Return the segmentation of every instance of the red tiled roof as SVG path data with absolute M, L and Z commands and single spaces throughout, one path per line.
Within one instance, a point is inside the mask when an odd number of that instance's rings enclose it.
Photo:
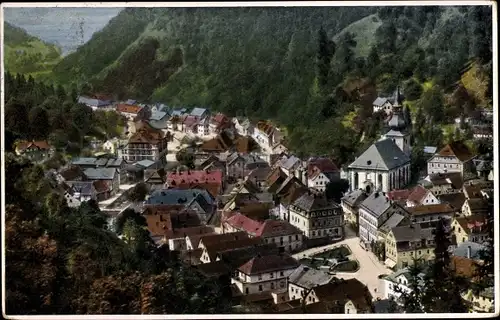
M 202 225 L 200 226 L 196 226 L 181 228 L 174 228 L 169 236 L 170 240 L 171 239 L 186 237 L 193 237 L 211 234 L 215 233 L 214 227 Z
M 201 242 L 206 246 L 214 244 L 232 241 L 244 239 L 249 239 L 248 235 L 244 232 L 231 232 L 233 233 L 216 234 L 212 235 L 208 235 L 201 238 L 200 241 Z
M 314 178 L 313 177 L 320 173 L 324 173 L 337 172 L 339 171 L 338 167 L 335 165 L 331 159 L 322 157 L 324 158 L 316 158 L 311 160 L 308 165 L 308 177 Z
M 461 162 L 464 162 L 469 160 L 474 157 L 473 153 L 470 150 L 463 142 L 459 141 L 455 141 L 447 145 L 440 150 L 438 154 L 441 156 L 449 156 L 447 157 L 453 156 L 457 157 Z
M 224 122 L 229 122 L 229 118 L 225 115 L 221 113 L 217 113 L 216 115 L 212 117 L 212 122 L 217 124 L 226 123 Z
M 187 127 L 192 127 L 198 123 L 198 121 L 197 117 L 189 115 L 183 119 L 183 125 Z
M 475 275 L 475 265 L 476 265 L 474 260 L 459 256 L 452 256 L 451 261 L 451 266 L 454 271 L 455 269 L 455 271 L 457 275 L 466 277 L 470 279 L 474 277 Z
M 143 127 L 134 133 L 129 139 L 129 143 L 146 143 L 155 145 L 159 143 L 164 137 L 164 135 L 162 131 L 161 130 L 157 130 L 150 128 Z
M 22 141 L 17 144 L 17 150 L 20 152 L 22 152 L 28 149 L 33 149 L 37 148 L 43 150 L 48 150 L 51 148 L 47 141 Z
M 284 254 L 282 255 L 270 255 L 258 256 L 253 258 L 238 268 L 239 271 L 247 275 L 252 275 L 281 270 L 296 269 L 300 264 L 292 257 L 288 255 Z
M 470 185 L 466 186 L 463 186 L 464 190 L 466 194 L 469 199 L 482 198 L 483 198 L 483 196 L 481 192 L 481 188 L 482 189 L 480 185 Z
M 417 203 L 420 203 L 426 195 L 427 195 L 428 191 L 427 189 L 419 185 L 412 189 L 412 190 L 410 194 L 409 195 L 407 200 Z
M 488 230 L 486 228 L 488 223 L 487 216 L 484 214 L 473 214 L 475 215 L 461 217 L 457 217 L 456 220 L 458 223 L 467 234 L 485 232 Z
M 218 170 L 207 171 L 201 170 L 188 170 L 180 173 L 174 172 L 170 172 L 167 176 L 167 183 L 170 185 L 174 180 L 176 185 L 188 183 L 211 183 L 222 184 L 223 179 L 223 175 L 222 171 Z
M 259 245 L 263 243 L 262 239 L 257 237 L 252 238 L 243 238 L 235 240 L 207 244 L 205 248 L 208 254 L 211 259 L 215 259 L 218 253 L 226 252 L 241 248 L 245 248 Z M 203 241 L 203 239 L 199 242 Z
M 136 105 L 118 104 L 116 108 L 116 111 L 123 113 L 138 114 L 142 108 L 142 107 Z
M 370 306 L 372 299 L 371 295 L 367 287 L 357 279 L 344 280 L 336 281 L 313 288 L 314 293 L 320 301 L 327 301 L 332 302 L 337 301 L 345 303 L 349 300 L 353 301 L 356 305 L 356 307 L 365 310 Z
M 231 226 L 239 230 L 245 231 L 249 234 L 254 235 L 258 232 L 262 225 L 260 222 L 256 221 L 245 216 L 239 213 L 237 213 L 231 217 L 226 220 L 225 222 Z
M 300 230 L 286 221 L 276 220 L 266 220 L 260 227 L 257 231 L 255 235 L 266 238 L 267 237 L 286 236 L 291 235 L 302 234 L 301 230 Z
M 67 181 L 73 181 L 78 179 L 79 178 L 83 178 L 83 171 L 80 167 L 75 165 L 71 165 L 71 166 L 60 171 L 60 175 Z
M 411 190 L 405 189 L 403 190 L 394 190 L 387 193 L 387 197 L 391 200 L 396 201 L 407 200 L 411 192 Z

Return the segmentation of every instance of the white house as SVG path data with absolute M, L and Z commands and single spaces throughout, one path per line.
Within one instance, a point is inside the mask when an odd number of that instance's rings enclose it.
M 439 173 L 459 173 L 463 176 L 467 172 L 473 172 L 474 170 L 473 159 L 476 157 L 462 141 L 456 141 L 449 144 L 444 147 L 427 161 L 427 170 L 429 175 Z
M 265 150 L 271 150 L 274 145 L 282 141 L 282 135 L 280 131 L 275 127 L 269 123 L 265 121 L 259 121 L 256 126 L 253 130 L 252 138 L 259 144 L 259 146 Z
M 115 154 L 116 148 L 116 141 L 108 140 L 102 145 L 103 150 L 112 154 Z
M 407 207 L 411 207 L 420 205 L 424 205 L 439 204 L 442 202 L 429 190 L 419 185 L 412 189 L 406 201 L 406 205 Z
M 321 270 L 314 269 L 304 265 L 300 265 L 288 278 L 288 296 L 290 300 L 302 299 L 308 295 L 309 291 L 315 287 L 327 284 L 331 282 L 335 277 Z
M 341 207 L 337 204 L 331 201 L 327 200 L 325 196 L 311 193 L 305 193 L 296 200 L 289 208 L 289 222 L 301 230 L 306 237 L 310 239 L 323 238 L 341 239 L 344 235 L 344 217 Z
M 404 292 L 409 293 L 412 291 L 409 286 L 411 279 L 411 275 L 408 268 L 403 268 L 381 279 L 382 285 L 383 286 L 382 291 L 384 295 L 384 299 L 391 299 L 400 305 L 404 304 L 403 303 L 400 298 L 401 296 L 401 291 Z M 423 274 L 421 274 L 421 280 L 423 286 Z
M 374 100 L 372 104 L 374 113 L 376 112 L 383 111 L 388 115 L 392 113 L 394 105 L 396 105 L 399 101 L 400 103 L 401 96 L 400 91 L 398 86 L 392 97 L 378 97 Z
M 326 191 L 326 185 L 329 183 L 340 179 L 340 172 L 336 165 L 333 162 L 333 161 L 327 158 L 312 158 L 308 160 L 307 175 L 307 185 L 309 188 L 313 188 L 319 191 Z
M 237 276 L 233 276 L 231 283 L 236 285 L 241 293 L 245 295 L 266 292 L 271 292 L 281 290 L 286 290 L 287 286 L 288 278 L 299 265 L 299 264 L 295 259 L 288 255 L 284 254 L 273 254 L 269 255 L 258 255 L 237 268 Z
M 206 136 L 210 134 L 210 117 L 207 116 L 199 121 L 197 127 L 197 134 L 200 136 Z

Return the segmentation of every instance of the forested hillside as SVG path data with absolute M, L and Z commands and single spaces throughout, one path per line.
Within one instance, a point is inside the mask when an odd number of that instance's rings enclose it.
M 127 9 L 111 21 L 109 25 L 75 53 L 63 60 L 53 71 L 59 79 L 91 79 L 89 90 L 114 94 L 120 98 L 130 97 L 176 105 L 190 106 L 201 105 L 233 115 L 244 115 L 254 118 L 270 118 L 288 129 L 289 146 L 301 154 L 334 154 L 342 164 L 378 137 L 381 131 L 379 117 L 372 117 L 371 103 L 377 95 L 389 95 L 401 84 L 414 120 L 418 112 L 423 123 L 416 122 L 416 143 L 439 145 L 445 140 L 443 127 L 455 117 L 471 114 L 478 106 L 491 108 L 491 11 L 489 7 L 435 7 L 225 8 L 181 8 Z
M 28 34 L 22 29 L 5 22 L 4 25 L 4 63 L 7 70 L 14 73 L 19 73 L 30 74 L 38 78 L 42 77 L 51 72 L 53 66 L 61 60 L 61 53 L 59 48 L 55 45 L 46 43 L 35 37 Z

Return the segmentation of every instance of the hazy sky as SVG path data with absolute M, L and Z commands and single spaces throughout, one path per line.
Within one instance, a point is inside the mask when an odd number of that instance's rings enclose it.
M 93 33 L 101 29 L 124 8 L 4 8 L 4 19 L 8 22 L 24 29 L 30 34 L 36 36 L 45 41 L 58 44 L 63 50 L 64 54 L 74 50 L 80 45 L 90 39 Z

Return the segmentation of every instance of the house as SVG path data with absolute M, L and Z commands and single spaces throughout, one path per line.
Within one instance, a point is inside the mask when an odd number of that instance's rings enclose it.
M 310 188 L 314 188 L 320 191 L 326 191 L 326 185 L 331 182 L 340 180 L 340 172 L 338 168 L 331 159 L 325 158 L 312 158 L 308 160 L 307 169 L 307 186 Z
M 242 294 L 247 295 L 256 293 L 269 292 L 280 290 L 286 290 L 288 278 L 299 265 L 299 264 L 295 259 L 288 255 L 284 254 L 272 254 L 268 255 L 259 255 L 255 257 L 238 267 L 238 276 L 233 276 L 232 283 L 236 285 Z
M 360 244 L 366 248 L 372 248 L 372 244 L 378 241 L 379 239 L 378 235 L 379 229 L 389 218 L 396 213 L 403 216 L 407 216 L 408 214 L 405 209 L 397 203 L 390 200 L 385 194 L 378 192 L 374 192 L 367 197 L 359 206 L 359 232 Z
M 458 244 L 468 241 L 477 243 L 481 244 L 488 240 L 488 225 L 487 216 L 483 214 L 476 214 L 463 217 L 455 217 L 451 223 L 452 231 L 455 236 L 456 242 Z
M 428 222 L 437 221 L 441 218 L 446 218 L 444 219 L 450 220 L 457 214 L 457 210 L 448 204 L 442 203 L 443 204 L 423 205 L 419 205 L 411 207 L 407 207 L 406 209 L 409 214 L 412 221 L 417 223 L 422 222 Z
M 151 238 L 154 240 L 161 240 L 165 241 L 169 237 L 172 232 L 173 228 L 170 214 L 168 213 L 158 212 L 154 214 L 150 214 L 142 215 L 145 217 L 147 228 L 150 233 Z
M 172 251 L 180 251 L 184 250 L 197 249 L 192 247 L 192 242 L 196 242 L 196 238 L 201 238 L 201 236 L 206 235 L 216 234 L 214 227 L 203 225 L 198 226 L 194 226 L 182 228 L 175 228 L 166 234 L 165 238 L 168 242 L 169 248 Z M 187 242 L 190 241 L 190 243 Z
M 198 119 L 203 119 L 210 116 L 210 112 L 208 109 L 196 107 L 191 111 L 190 115 L 197 118 Z
M 186 171 L 168 172 L 166 179 L 166 186 L 176 188 L 183 185 L 189 184 L 194 185 L 198 184 L 211 185 L 217 187 L 216 193 L 221 192 L 224 187 L 224 176 L 222 171 L 218 170 L 188 170 Z
M 386 259 L 385 264 L 390 268 L 397 268 L 395 269 L 405 268 L 412 265 L 415 258 L 429 261 L 434 259 L 434 247 L 435 247 L 433 231 L 435 229 L 433 225 L 427 224 L 412 224 L 393 228 L 389 233 L 385 242 L 385 251 Z
M 111 140 L 108 140 L 103 143 L 102 148 L 105 152 L 107 152 L 111 154 L 115 154 L 116 148 L 116 142 L 115 142 Z
M 344 237 L 344 219 L 342 210 L 340 206 L 332 201 L 327 200 L 325 195 L 318 195 L 311 193 L 305 193 L 296 200 L 293 203 L 289 208 L 289 222 L 303 232 L 304 236 L 310 239 L 320 238 L 341 239 Z
M 298 250 L 302 248 L 302 240 L 303 236 L 301 230 L 295 227 L 288 222 L 284 221 L 271 220 L 269 219 L 263 222 L 256 221 L 242 214 L 237 213 L 224 221 L 222 226 L 223 232 L 229 232 L 244 231 L 251 237 L 259 237 L 263 239 L 265 243 L 275 243 L 281 250 L 289 252 Z
M 203 142 L 201 146 L 200 145 L 200 150 L 206 153 L 215 154 L 219 153 L 219 154 L 227 151 L 233 146 L 233 142 L 231 138 L 229 137 L 227 133 L 223 132 L 219 133 L 217 136 L 209 140 Z
M 348 166 L 349 172 L 350 191 L 357 189 L 362 188 L 368 193 L 375 191 L 389 192 L 395 189 L 402 189 L 410 182 L 410 159 L 398 146 L 392 139 L 385 139 L 376 142 L 372 145 L 352 163 Z
M 462 192 L 462 188 L 464 184 L 464 181 L 460 173 L 456 172 L 452 172 L 448 173 L 437 173 L 429 174 L 421 183 L 424 187 L 430 190 L 434 195 L 439 196 L 442 194 L 457 193 Z
M 238 136 L 234 141 L 234 143 L 232 149 L 241 154 L 248 154 L 259 151 L 259 146 L 257 142 L 252 138 L 249 136 Z
M 392 300 L 400 305 L 404 304 L 401 298 L 401 291 L 409 294 L 412 290 L 410 287 L 411 276 L 410 272 L 408 268 L 401 268 L 396 271 L 382 278 L 382 283 L 384 295 L 384 299 Z M 423 279 L 424 273 L 420 273 L 421 280 L 420 280 L 423 287 Z
M 494 291 L 494 287 L 490 287 L 483 290 L 476 295 L 471 292 L 467 295 L 468 300 L 472 306 L 471 312 L 476 313 L 494 313 L 494 309 L 495 307 L 494 302 L 495 296 Z
M 467 200 L 472 199 L 483 199 L 484 197 L 482 194 L 482 189 L 481 185 L 475 184 L 472 184 L 468 185 L 464 185 L 463 188 L 463 192 Z
M 458 212 L 462 211 L 462 209 L 466 199 L 465 195 L 462 193 L 452 193 L 448 194 L 442 194 L 437 197 L 440 201 L 440 203 L 446 203 L 450 205 L 452 207 Z
M 216 244 L 220 244 L 225 242 L 229 242 L 244 239 L 248 239 L 250 238 L 247 233 L 246 233 L 242 231 L 237 231 L 233 232 L 228 232 L 220 234 L 206 235 L 203 236 L 199 239 L 197 248 L 204 249 L 205 249 L 210 246 Z
M 203 253 L 201 256 L 200 261 L 203 263 L 207 263 L 211 262 L 216 261 L 217 255 L 221 253 L 241 248 L 254 247 L 254 246 L 263 244 L 262 239 L 258 238 L 241 238 L 233 240 L 214 243 L 208 244 L 203 248 Z M 201 246 L 202 241 L 201 239 L 200 246 Z
M 461 209 L 462 214 L 466 216 L 469 216 L 479 214 L 485 214 L 489 213 L 491 209 L 487 199 L 467 199 L 464 203 Z
M 91 200 L 97 200 L 97 191 L 92 181 L 66 181 L 65 183 L 69 188 L 71 196 L 79 202 L 83 202 Z
M 282 138 L 283 138 L 281 132 L 275 127 L 267 121 L 259 121 L 255 127 L 252 136 L 255 140 L 262 148 L 267 150 L 272 148 L 276 143 L 281 142 Z
M 99 168 L 87 168 L 83 170 L 83 173 L 86 181 L 101 181 L 98 185 L 94 185 L 98 187 L 97 193 L 107 193 L 101 198 L 108 198 L 114 196 L 119 191 L 120 179 L 119 171 L 115 168 L 97 167 Z
M 70 164 L 70 165 L 64 168 L 60 169 L 59 174 L 64 181 L 83 181 L 84 177 L 83 169 L 79 166 Z
M 252 170 L 259 168 L 266 168 L 270 165 L 264 160 L 256 155 L 242 154 L 235 152 L 226 157 L 226 170 L 227 176 L 236 178 L 241 179 L 248 175 Z
M 155 129 L 165 130 L 169 129 L 168 124 L 169 120 L 171 116 L 169 112 L 156 110 L 152 110 L 151 114 L 148 120 L 148 122 L 151 127 Z
M 297 169 L 301 166 L 302 162 L 300 159 L 292 155 L 291 156 L 282 158 L 277 164 L 287 176 L 290 176 L 294 174 Z
M 226 168 L 225 162 L 215 155 L 212 154 L 198 165 L 197 170 L 217 170 L 223 172 L 223 174 L 225 174 Z
M 391 200 L 403 206 L 406 206 L 408 198 L 412 192 L 412 190 L 410 189 L 402 189 L 400 190 L 393 190 L 387 193 L 387 197 Z
M 239 248 L 228 251 L 221 252 L 216 255 L 216 261 L 221 261 L 225 263 L 233 272 L 236 271 L 235 273 L 236 277 L 238 275 L 237 268 L 248 261 L 255 257 L 259 255 L 279 254 L 279 250 L 276 244 L 269 243 L 267 244 L 259 244 L 254 246 Z
M 262 190 L 266 189 L 267 187 L 267 183 L 266 185 L 267 178 L 271 172 L 271 168 L 269 167 L 262 167 L 251 170 L 246 176 L 245 179 L 249 181 L 260 188 Z
M 211 117 L 209 125 L 209 132 L 212 134 L 217 134 L 221 132 L 225 129 L 229 128 L 233 125 L 231 121 L 228 117 L 221 113 L 217 113 L 217 114 Z
M 472 129 L 473 134 L 473 138 L 477 140 L 486 139 L 493 140 L 493 127 L 491 126 L 473 126 Z
M 440 200 L 429 190 L 419 185 L 412 189 L 412 190 L 407 199 L 406 204 L 407 207 L 411 207 L 419 205 L 421 205 L 440 204 Z
M 184 209 L 194 200 L 197 201 L 203 201 L 203 203 L 207 203 L 211 206 L 215 206 L 214 200 L 212 196 L 205 190 L 197 189 L 189 189 L 185 190 L 177 189 L 163 189 L 159 190 L 156 190 L 151 193 L 144 203 L 145 207 L 166 206 L 171 206 Z
M 24 156 L 35 162 L 42 161 L 49 159 L 54 153 L 55 149 L 49 145 L 48 141 L 17 141 L 16 144 L 15 151 L 18 156 Z
M 210 117 L 206 116 L 206 117 L 200 119 L 197 124 L 197 134 L 200 136 L 206 136 L 210 134 L 210 127 L 209 129 L 210 121 Z
M 116 107 L 116 111 L 127 118 L 129 121 L 133 121 L 137 116 L 142 109 L 143 108 L 137 105 L 119 104 Z
M 493 170 L 492 164 L 490 161 L 480 160 L 475 165 L 478 177 L 483 178 L 483 179 L 493 181 L 494 179 L 492 174 Z
M 182 132 L 186 133 L 197 134 L 198 132 L 197 126 L 199 119 L 198 120 L 195 116 L 189 115 L 187 115 L 182 118 L 181 117 L 182 125 Z
M 232 120 L 232 121 L 237 133 L 243 136 L 253 136 L 254 132 L 254 126 L 250 121 L 249 119 L 245 118 L 246 119 L 235 117 Z
M 148 159 L 154 161 L 162 159 L 162 160 L 166 161 L 166 155 L 164 154 L 167 149 L 167 146 L 169 137 L 164 134 L 161 130 L 154 129 L 148 125 L 137 130 L 129 139 L 126 145 L 122 146 L 118 149 L 118 156 L 129 162 L 134 162 Z
M 334 280 L 334 276 L 327 273 L 321 270 L 314 269 L 304 265 L 301 265 L 291 273 L 288 279 L 288 292 L 289 300 L 294 300 L 298 299 L 303 300 L 314 287 L 319 286 L 325 285 L 329 283 Z
M 359 205 L 369 196 L 361 189 L 357 189 L 347 194 L 341 198 L 341 206 L 344 213 L 344 221 L 348 222 L 353 226 L 359 226 Z
M 458 172 L 463 176 L 467 172 L 474 172 L 473 159 L 477 156 L 461 141 L 455 141 L 445 146 L 430 159 L 427 161 L 427 170 L 428 174 Z
M 486 249 L 486 245 L 475 242 L 470 241 L 466 241 L 458 243 L 458 241 L 457 240 L 457 245 L 453 252 L 453 256 L 461 257 L 474 260 L 481 260 L 480 252 Z M 453 224 L 452 224 L 452 226 L 457 226 Z
M 100 109 L 106 108 L 112 105 L 112 102 L 109 100 L 102 100 L 94 98 L 82 96 L 78 96 L 78 103 L 80 103 L 92 108 L 93 111 Z
M 125 164 L 122 158 L 117 158 L 94 157 L 80 157 L 71 160 L 71 166 L 77 166 L 83 169 L 92 168 L 114 168 L 120 171 L 124 168 Z
M 392 113 L 392 103 L 390 98 L 378 97 L 372 103 L 374 113 L 377 112 L 383 111 L 384 112 L 388 115 Z
M 346 280 L 342 279 L 341 280 L 333 281 L 327 284 L 314 287 L 305 298 L 306 304 L 310 304 L 318 302 L 325 302 L 330 305 L 331 313 L 343 313 L 347 314 L 368 313 L 372 313 L 373 311 L 372 301 L 373 299 L 367 287 L 357 279 L 350 279 Z

